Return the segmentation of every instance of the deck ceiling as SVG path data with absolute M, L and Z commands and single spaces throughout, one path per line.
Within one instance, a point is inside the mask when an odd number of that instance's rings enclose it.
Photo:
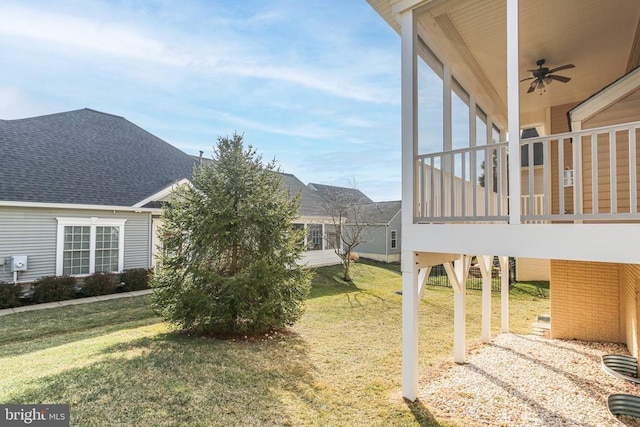
M 640 2 L 636 0 L 562 0 L 520 0 L 520 79 L 530 77 L 529 69 L 536 68 L 536 60 L 544 58 L 549 69 L 572 62 L 577 67 L 556 73 L 572 78 L 566 85 L 555 80 L 544 92 L 526 93 L 530 82 L 520 83 L 521 112 L 535 112 L 551 106 L 582 101 L 625 74 L 630 63 L 640 19 Z M 506 105 L 506 0 L 435 0 L 427 3 L 418 15 L 418 20 L 430 41 L 439 45 L 440 55 L 447 55 L 455 75 L 467 75 L 467 80 L 473 80 L 483 88 L 473 87 L 474 92 L 483 92 L 494 99 L 496 105 L 502 108 Z

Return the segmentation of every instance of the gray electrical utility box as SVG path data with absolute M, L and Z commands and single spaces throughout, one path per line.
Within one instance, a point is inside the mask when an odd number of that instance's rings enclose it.
M 28 256 L 26 255 L 16 255 L 11 257 L 11 270 L 12 272 L 21 271 L 27 271 L 27 264 Z

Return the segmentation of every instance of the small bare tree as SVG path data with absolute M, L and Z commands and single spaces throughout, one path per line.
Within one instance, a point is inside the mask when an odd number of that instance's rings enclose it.
M 344 268 L 343 280 L 351 283 L 350 270 L 350 265 L 354 253 L 354 249 L 369 239 L 369 228 L 371 224 L 371 207 L 373 203 L 362 199 L 367 197 L 354 189 L 342 189 L 348 191 L 337 191 L 324 197 L 327 202 L 327 214 L 331 219 L 331 224 L 325 228 L 325 240 L 330 248 L 332 248 L 341 260 Z

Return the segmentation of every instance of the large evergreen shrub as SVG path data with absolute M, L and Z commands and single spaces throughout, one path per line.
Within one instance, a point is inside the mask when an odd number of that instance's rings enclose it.
M 292 325 L 302 314 L 304 300 L 308 293 L 310 284 L 310 273 L 297 264 L 304 250 L 302 231 L 292 229 L 292 220 L 298 216 L 298 198 L 290 199 L 273 162 L 264 164 L 253 148 L 244 149 L 242 136 L 234 134 L 232 138 L 218 138 L 213 161 L 204 163 L 194 170 L 193 186 L 181 186 L 163 210 L 164 225 L 161 231 L 166 250 L 152 280 L 154 291 L 154 306 L 162 316 L 182 329 L 203 334 L 252 334 Z

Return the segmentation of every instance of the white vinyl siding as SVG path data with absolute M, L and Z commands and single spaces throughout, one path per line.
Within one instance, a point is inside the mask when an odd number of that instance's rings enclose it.
M 150 268 L 151 252 L 151 214 L 144 212 L 140 213 L 100 210 L 70 209 L 33 207 L 16 207 L 0 206 L 0 259 L 16 255 L 28 255 L 28 271 L 20 272 L 17 280 L 21 283 L 28 283 L 45 276 L 52 276 L 56 274 L 57 254 L 57 217 L 86 219 L 90 217 L 97 217 L 105 219 L 126 220 L 124 238 L 124 269 L 139 268 Z M 0 281 L 9 282 L 13 281 L 13 275 L 7 266 L 3 269 L 0 265 Z

